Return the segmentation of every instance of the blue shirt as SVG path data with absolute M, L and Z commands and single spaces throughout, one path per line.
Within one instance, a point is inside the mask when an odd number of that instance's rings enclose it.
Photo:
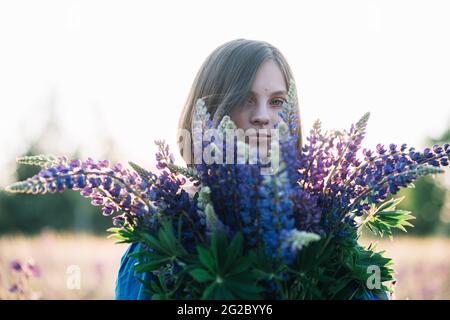
M 129 254 L 139 251 L 139 243 L 132 243 L 128 248 L 122 257 L 118 273 L 118 277 L 116 281 L 115 294 L 115 298 L 118 300 L 150 300 L 144 293 L 144 285 L 137 278 L 145 279 L 145 274 L 136 274 L 133 267 L 137 260 L 138 259 L 129 257 Z

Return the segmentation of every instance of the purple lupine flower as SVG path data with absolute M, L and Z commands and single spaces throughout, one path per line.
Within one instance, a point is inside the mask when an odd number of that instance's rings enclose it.
M 41 277 L 42 273 L 41 268 L 33 262 L 27 262 L 26 267 L 29 272 L 33 277 L 37 278 Z
M 10 263 L 10 265 L 11 269 L 16 272 L 21 272 L 23 269 L 22 265 L 19 260 L 15 260 Z
M 125 169 L 119 164 L 115 164 L 111 169 L 109 161 L 105 160 L 95 162 L 91 157 L 83 162 L 76 160 L 69 161 L 65 158 L 58 158 L 58 161 L 44 167 L 37 175 L 23 182 L 10 186 L 18 192 L 31 193 L 61 192 L 67 189 L 80 190 L 81 195 L 87 197 L 91 198 L 91 205 L 103 206 L 102 211 L 104 215 L 110 215 L 116 212 L 128 212 L 130 216 L 128 220 L 136 224 L 138 223 L 138 215 L 142 215 L 143 212 L 150 212 L 151 204 L 145 194 L 141 194 L 143 179 L 136 174 L 136 172 Z
M 11 293 L 15 293 L 19 291 L 19 286 L 16 284 L 14 284 L 7 290 Z

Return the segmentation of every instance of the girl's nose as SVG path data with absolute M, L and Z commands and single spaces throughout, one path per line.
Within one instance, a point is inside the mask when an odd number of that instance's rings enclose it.
M 269 124 L 270 123 L 270 119 L 269 114 L 267 111 L 267 110 L 266 106 L 262 105 L 264 106 L 258 106 L 255 111 L 252 115 L 251 120 L 251 124 L 257 126 L 264 126 Z

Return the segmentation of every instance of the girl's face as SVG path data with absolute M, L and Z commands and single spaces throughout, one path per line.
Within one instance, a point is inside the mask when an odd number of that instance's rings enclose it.
M 270 130 L 281 120 L 278 114 L 282 109 L 282 104 L 287 98 L 287 90 L 284 78 L 282 73 L 276 62 L 272 60 L 267 60 L 261 64 L 257 72 L 251 91 L 243 105 L 235 107 L 231 112 L 230 116 L 238 128 L 245 130 L 250 129 L 266 129 L 269 136 Z M 259 131 L 259 139 L 265 139 L 264 130 Z

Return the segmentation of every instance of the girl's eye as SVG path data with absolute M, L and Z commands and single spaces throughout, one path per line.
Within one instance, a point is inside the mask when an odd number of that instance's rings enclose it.
M 271 102 L 271 103 L 276 105 L 277 106 L 282 106 L 283 104 L 286 100 L 284 99 L 273 99 Z M 255 101 L 251 98 L 247 98 L 246 103 L 249 104 L 253 104 L 254 102 Z
M 285 101 L 284 99 L 273 99 L 272 102 L 278 106 L 282 106 Z

